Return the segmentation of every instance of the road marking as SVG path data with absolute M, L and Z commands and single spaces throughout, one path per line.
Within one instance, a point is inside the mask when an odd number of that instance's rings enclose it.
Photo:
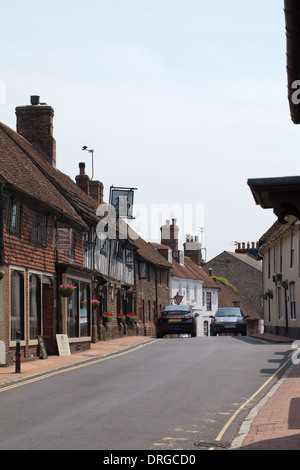
M 150 341 L 122 351 L 118 353 L 109 353 L 107 356 L 98 358 L 93 360 L 87 360 L 86 362 L 71 366 L 66 366 L 62 368 L 34 377 L 31 379 L 24 379 L 23 381 L 8 385 L 0 388 L 0 393 L 9 390 L 13 389 L 32 383 L 57 375 L 74 370 L 89 366 L 98 363 L 106 361 L 106 360 L 122 356 L 137 350 L 154 343 L 159 340 L 154 339 L 153 341 Z
M 238 408 L 225 425 L 220 432 L 215 440 L 217 442 L 221 440 L 224 434 L 228 428 L 232 423 L 239 413 L 258 395 L 275 376 L 286 366 L 290 360 L 293 353 L 290 353 L 288 360 L 263 384 L 255 393 Z

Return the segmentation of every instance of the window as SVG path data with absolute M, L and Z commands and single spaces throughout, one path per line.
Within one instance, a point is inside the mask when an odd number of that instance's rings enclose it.
M 207 311 L 211 311 L 212 309 L 211 294 L 211 292 L 207 292 L 206 295 L 206 307 Z
M 291 319 L 295 320 L 296 318 L 296 296 L 295 283 L 291 283 L 290 286 L 290 299 L 291 315 Z
M 194 302 L 197 303 L 198 303 L 198 299 L 197 292 L 198 294 L 197 286 L 195 283 L 194 288 Z
M 67 279 L 65 283 L 77 286 L 71 297 L 67 298 L 67 333 L 70 338 L 73 338 L 90 336 L 90 283 L 82 281 L 71 279 Z
M 18 235 L 20 234 L 21 222 L 21 205 L 19 201 L 14 197 L 16 196 L 10 196 L 8 200 L 7 221 L 7 229 L 10 233 Z
M 21 333 L 21 339 L 24 340 L 24 274 L 20 271 L 12 270 L 10 278 L 10 286 L 11 290 L 10 294 L 11 304 L 11 340 L 14 341 L 16 340 L 16 334 L 19 330 Z
M 34 274 L 30 274 L 29 279 L 29 333 L 30 339 L 36 339 L 41 333 L 41 329 L 42 323 L 41 319 L 42 305 L 41 298 L 42 300 L 41 289 L 41 279 L 39 275 Z
M 44 246 L 46 246 L 47 238 L 47 219 L 45 215 L 42 215 L 36 212 L 35 217 L 34 238 L 35 241 L 40 244 Z
M 134 266 L 134 256 L 133 251 L 126 249 L 125 252 L 125 261 L 127 266 L 132 267 Z
M 268 249 L 268 279 L 270 279 L 271 275 L 271 251 L 272 250 Z
M 283 256 L 283 242 L 281 238 L 280 241 L 280 271 L 278 272 L 282 273 Z
M 146 279 L 147 277 L 147 267 L 146 263 L 139 263 L 139 278 L 142 279 Z
M 90 288 L 89 284 L 84 282 L 80 282 L 80 290 L 79 294 L 80 296 L 79 302 L 80 308 L 80 337 L 89 336 L 90 334 L 90 307 L 89 309 L 90 303 Z

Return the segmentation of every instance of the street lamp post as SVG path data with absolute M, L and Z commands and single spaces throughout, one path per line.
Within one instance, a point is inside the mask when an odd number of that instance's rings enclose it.
M 94 159 L 93 157 L 94 153 L 94 149 L 88 149 L 88 147 L 87 146 L 83 146 L 82 149 L 83 151 L 87 151 L 92 154 L 92 175 L 91 180 L 93 180 L 94 172 Z

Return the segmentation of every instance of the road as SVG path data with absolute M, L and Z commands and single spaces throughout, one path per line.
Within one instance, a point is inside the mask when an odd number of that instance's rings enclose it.
M 245 337 L 221 337 L 185 337 L 160 339 L 121 356 L 112 357 L 108 360 L 22 385 L 14 389 L 0 393 L 0 449 L 59 449 L 136 450 L 197 450 L 211 448 L 228 448 L 249 411 L 277 380 L 273 375 L 287 359 L 290 352 L 289 345 L 275 345 L 267 344 Z M 246 402 L 254 395 L 253 401 Z

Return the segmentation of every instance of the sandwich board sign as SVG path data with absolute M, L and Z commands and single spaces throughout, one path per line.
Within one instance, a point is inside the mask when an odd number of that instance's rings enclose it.
M 64 356 L 71 355 L 69 343 L 68 336 L 67 334 L 56 334 L 56 338 L 57 342 L 58 350 L 60 356 Z

